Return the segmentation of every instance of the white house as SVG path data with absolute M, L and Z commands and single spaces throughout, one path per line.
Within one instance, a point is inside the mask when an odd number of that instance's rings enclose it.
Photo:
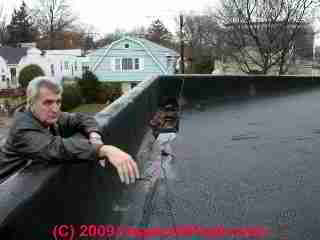
M 0 62 L 1 80 L 0 87 L 1 89 L 6 88 L 15 88 L 19 87 L 18 79 L 19 75 L 23 68 L 29 65 L 34 64 L 39 66 L 47 76 L 50 72 L 50 63 L 49 59 L 44 56 L 42 51 L 36 48 L 32 45 L 22 45 L 22 47 L 15 48 L 11 47 L 0 47 Z
M 37 65 L 41 68 L 46 76 L 50 76 L 60 83 L 63 78 L 68 79 L 73 79 L 76 77 L 81 77 L 84 69 L 88 68 L 88 61 L 87 57 L 82 56 L 82 52 L 81 49 L 64 50 L 44 50 L 42 51 L 36 48 L 34 43 L 23 43 L 19 48 L 7 47 L 0 47 L 0 89 L 7 88 L 15 88 L 19 87 L 18 79 L 21 71 L 27 66 L 32 64 Z
M 63 78 L 68 79 L 73 79 L 77 77 L 81 78 L 83 71 L 87 66 L 88 58 L 82 55 L 82 49 L 71 49 L 69 50 L 45 50 L 45 56 L 49 59 L 50 63 L 50 71 L 49 75 L 53 77 L 60 82 Z
M 36 65 L 40 67 L 43 71 L 46 76 L 49 76 L 50 74 L 50 67 L 51 63 L 50 59 L 45 56 L 42 51 L 36 48 L 32 47 L 33 48 L 28 48 L 25 56 L 22 57 L 17 66 L 17 76 L 19 76 L 21 71 L 27 66 L 30 65 Z
M 26 56 L 28 48 L 23 48 L 2 47 L 0 48 L 1 66 L 1 76 L 2 74 L 0 88 L 14 88 L 18 87 L 17 75 L 17 68 L 19 64 L 21 59 L 25 56 Z

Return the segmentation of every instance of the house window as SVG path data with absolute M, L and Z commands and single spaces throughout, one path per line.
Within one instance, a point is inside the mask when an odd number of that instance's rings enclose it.
M 13 84 L 16 84 L 16 68 L 10 68 L 11 80 Z
M 87 73 L 85 72 L 89 71 L 89 66 L 88 66 L 84 64 L 83 63 L 82 69 L 83 73 Z
M 133 70 L 133 59 L 131 58 L 123 58 L 122 61 L 122 70 Z
M 51 75 L 54 76 L 55 75 L 54 66 L 55 65 L 51 64 Z
M 134 69 L 137 70 L 139 70 L 140 69 L 139 58 L 135 58 L 135 65 Z
M 139 58 L 115 58 L 114 65 L 114 70 L 119 71 L 125 71 L 136 70 L 140 70 L 141 68 L 141 62 Z
M 2 81 L 5 82 L 5 75 L 2 75 Z
M 68 70 L 69 69 L 69 65 L 68 61 L 66 61 L 64 62 L 65 66 L 65 70 Z
M 124 46 L 125 48 L 129 48 L 129 44 L 127 42 Z

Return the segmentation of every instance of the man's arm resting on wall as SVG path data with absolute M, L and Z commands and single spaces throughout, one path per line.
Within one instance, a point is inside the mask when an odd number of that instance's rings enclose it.
M 87 140 L 83 138 L 70 137 L 68 138 L 63 138 L 59 136 L 54 136 L 48 133 L 35 129 L 26 129 L 20 131 L 17 135 L 15 139 L 14 147 L 16 152 L 36 160 L 38 159 L 50 162 L 62 162 L 75 160 L 76 161 L 84 161 L 97 160 L 99 156 L 99 152 L 103 144 L 99 143 L 91 143 Z
M 58 163 L 76 161 L 86 161 L 102 159 L 108 160 L 116 169 L 122 182 L 126 182 L 127 184 L 135 182 L 135 178 L 140 178 L 137 165 L 130 155 L 113 146 L 96 143 L 90 143 L 87 139 L 73 137 L 67 138 L 63 138 L 59 136 L 54 136 L 41 130 L 33 129 L 26 129 L 19 132 L 16 136 L 16 140 L 13 146 L 16 149 L 16 153 L 20 153 L 22 156 L 36 160 L 40 160 L 54 163 L 54 161 Z
M 67 130 L 71 129 L 75 131 L 76 132 L 80 132 L 82 133 L 89 138 L 91 133 L 95 133 L 101 135 L 98 124 L 94 118 L 94 117 L 85 114 L 79 113 L 71 113 L 63 112 L 61 118 L 59 119 L 59 123 L 63 128 L 62 130 L 66 129 Z

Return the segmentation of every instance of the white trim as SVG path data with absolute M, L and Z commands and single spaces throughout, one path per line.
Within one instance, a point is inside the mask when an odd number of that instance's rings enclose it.
M 139 63 L 140 65 L 139 67 L 143 72 L 144 68 L 144 58 L 139 58 Z
M 112 71 L 115 72 L 122 72 L 122 70 L 121 63 L 122 62 L 120 57 L 113 57 L 112 60 Z M 118 63 L 117 65 L 117 60 L 120 61 L 119 65 Z M 118 70 L 117 66 L 120 67 Z
M 148 54 L 153 60 L 159 66 L 161 70 L 164 74 L 167 74 L 167 72 L 160 62 L 157 59 L 144 45 L 144 44 L 137 40 L 129 37 L 125 37 L 123 38 L 113 42 L 109 46 L 105 51 L 105 52 L 101 58 L 99 59 L 92 69 L 92 72 L 94 72 L 101 63 L 108 53 L 113 46 L 113 45 L 117 44 L 122 41 L 127 40 L 133 41 L 134 42 L 140 45 Z
M 116 58 L 110 58 L 110 65 L 111 71 L 114 71 L 112 72 L 116 71 Z

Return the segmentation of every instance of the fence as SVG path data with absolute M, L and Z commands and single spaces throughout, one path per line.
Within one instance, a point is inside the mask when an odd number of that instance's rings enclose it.
M 18 97 L 25 96 L 25 89 L 21 88 L 13 89 L 14 88 L 9 88 L 7 89 L 0 89 L 0 97 Z

